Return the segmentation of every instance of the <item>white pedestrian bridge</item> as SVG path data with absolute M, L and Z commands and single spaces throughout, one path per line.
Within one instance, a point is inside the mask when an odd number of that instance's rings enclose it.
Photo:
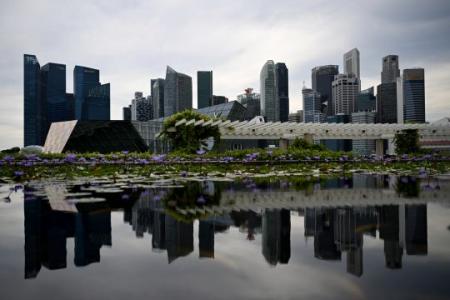
M 245 139 L 255 139 L 280 140 L 280 147 L 287 145 L 287 141 L 297 138 L 303 138 L 308 141 L 332 139 L 371 140 L 377 140 L 377 154 L 382 150 L 383 140 L 387 140 L 392 141 L 396 134 L 404 130 L 413 129 L 419 130 L 418 131 L 420 141 L 450 141 L 450 123 L 443 122 L 427 124 L 373 124 L 351 123 L 306 123 L 284 122 L 264 122 L 260 116 L 248 121 L 212 120 L 207 121 L 191 119 L 191 120 L 182 119 L 176 123 L 174 128 L 168 129 L 175 131 L 181 126 L 215 126 L 219 128 L 221 135 L 221 139 L 230 139 L 234 140 Z

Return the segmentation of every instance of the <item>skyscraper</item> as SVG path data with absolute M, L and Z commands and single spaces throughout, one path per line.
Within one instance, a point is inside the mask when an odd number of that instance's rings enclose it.
M 110 120 L 110 85 L 108 82 L 107 84 L 99 85 L 90 89 L 86 98 L 85 97 L 83 115 L 87 120 Z
M 66 95 L 66 66 L 62 64 L 48 63 L 41 68 L 41 90 L 42 96 L 45 102 L 47 123 L 45 127 L 45 137 L 52 122 L 72 120 L 74 116 L 73 106 Z
M 279 113 L 280 111 L 279 106 L 279 102 L 276 101 L 276 84 L 275 65 L 273 60 L 268 60 L 264 65 L 261 71 L 260 76 L 261 103 L 261 114 L 265 117 L 266 121 L 270 122 L 279 121 Z
M 152 113 L 151 96 L 147 97 L 148 98 L 144 97 L 142 92 L 135 92 L 135 97 L 132 101 L 131 108 L 131 120 L 136 121 L 142 121 L 140 122 L 148 121 L 152 119 Z
M 382 58 L 382 66 L 381 79 L 381 83 L 389 83 L 396 82 L 397 77 L 401 76 L 400 75 L 399 64 L 399 59 L 397 55 L 389 55 Z
M 376 98 L 374 93 L 374 89 L 375 88 L 371 87 L 367 89 L 360 92 L 357 97 L 355 105 L 355 110 L 353 111 L 357 112 L 370 111 L 368 112 L 376 111 Z
M 356 48 L 355 48 L 344 54 L 344 74 L 348 74 L 346 75 L 353 74 L 356 78 L 360 79 L 360 54 L 358 49 Z
M 413 69 L 404 69 L 403 74 L 403 86 L 404 108 L 404 122 L 425 123 L 425 97 L 424 68 L 415 68 Z
M 73 77 L 75 105 L 75 119 L 80 120 L 110 120 L 110 88 L 109 84 L 100 85 L 99 76 L 99 70 L 82 66 L 75 66 L 73 73 Z
M 40 66 L 36 56 L 32 55 L 24 54 L 24 146 L 33 145 L 43 145 L 45 138 L 44 134 L 45 114 L 44 115 L 45 108 L 44 101 L 42 101 L 40 86 Z
M 317 92 L 321 95 L 322 109 L 321 107 L 322 112 L 329 116 L 334 115 L 334 104 L 332 98 L 332 83 L 334 80 L 334 76 L 339 74 L 339 67 L 336 65 L 326 65 L 324 66 L 319 66 L 312 69 L 312 89 Z
M 131 105 L 128 106 L 124 107 L 123 108 L 123 120 L 131 121 Z
M 303 119 L 305 123 L 317 123 L 324 122 L 326 116 L 321 110 L 322 105 L 321 102 L 321 95 L 317 92 L 312 89 L 304 88 L 302 89 L 303 101 L 303 115 L 304 113 Z
M 355 111 L 355 106 L 356 100 L 358 96 L 360 88 L 360 82 L 358 78 L 352 73 L 348 74 L 340 74 L 335 76 L 335 79 L 332 83 L 332 97 L 335 108 L 334 111 L 335 114 L 342 114 L 349 115 Z
M 153 79 L 152 82 L 153 82 L 151 96 L 152 94 L 152 100 L 153 118 L 156 119 L 164 117 L 164 88 L 165 80 L 160 78 L 156 79 Z
M 275 68 L 276 90 L 276 100 L 279 104 L 279 121 L 284 122 L 288 122 L 289 110 L 289 93 L 288 74 L 288 70 L 285 63 L 276 63 Z
M 197 74 L 197 95 L 198 97 L 197 102 L 197 106 L 199 109 L 213 105 L 212 103 L 213 97 L 213 72 L 211 71 L 198 71 Z
M 250 120 L 257 116 L 261 116 L 261 111 L 260 94 L 253 92 L 253 88 L 247 88 L 246 90 L 245 88 L 245 93 L 237 96 L 237 101 L 239 102 L 247 109 L 245 115 L 245 120 Z
M 164 88 L 164 116 L 170 116 L 175 113 L 188 109 L 192 109 L 192 78 L 187 75 L 177 72 L 173 69 L 171 67 L 167 66 L 165 83 Z
M 377 123 L 397 123 L 397 82 L 392 82 L 390 83 L 383 83 L 377 86 Z

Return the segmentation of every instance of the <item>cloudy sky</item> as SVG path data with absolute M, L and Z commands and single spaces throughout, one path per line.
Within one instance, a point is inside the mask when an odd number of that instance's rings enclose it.
M 166 0 L 162 1 L 112 0 L 78 1 L 54 0 L 0 0 L 0 149 L 23 144 L 23 53 L 35 54 L 42 65 L 51 62 L 67 64 L 67 93 L 73 90 L 72 72 L 75 65 L 82 65 L 100 69 L 102 83 L 111 82 L 111 110 L 113 119 L 121 119 L 121 108 L 129 103 L 136 90 L 149 94 L 149 78 L 164 77 L 166 64 L 193 77 L 194 106 L 196 106 L 196 70 L 214 70 L 214 94 L 227 96 L 231 101 L 247 87 L 252 87 L 259 91 L 259 75 L 262 65 L 269 59 L 286 63 L 290 73 L 290 111 L 301 109 L 301 89 L 304 81 L 308 87 L 311 83 L 311 68 L 318 65 L 339 64 L 342 71 L 342 54 L 356 46 L 361 52 L 361 77 L 363 89 L 380 83 L 381 58 L 388 54 L 400 55 L 400 68 L 423 67 L 426 72 L 426 90 L 427 120 L 431 121 L 450 115 L 450 0 L 343 0 L 339 1 L 309 0 Z

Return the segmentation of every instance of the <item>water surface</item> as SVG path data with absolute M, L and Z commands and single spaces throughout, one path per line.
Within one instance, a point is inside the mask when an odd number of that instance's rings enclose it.
M 315 178 L 249 178 L 233 181 L 211 181 L 196 179 L 150 181 L 144 178 L 123 178 L 113 181 L 104 178 L 79 180 L 71 182 L 34 182 L 24 185 L 0 185 L 0 276 L 2 299 L 170 299 L 450 299 L 450 180 L 446 178 L 423 178 L 354 174 L 352 178 L 319 179 Z

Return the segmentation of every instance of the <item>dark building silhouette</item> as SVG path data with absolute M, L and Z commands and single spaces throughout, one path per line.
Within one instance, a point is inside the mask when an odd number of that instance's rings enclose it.
M 123 120 L 127 121 L 131 121 L 131 105 L 124 107 L 123 108 Z
M 178 221 L 167 215 L 166 214 L 165 223 L 166 243 L 168 259 L 169 264 L 179 257 L 186 256 L 193 252 L 193 223 L 186 223 Z
M 380 238 L 384 240 L 384 248 L 386 267 L 392 269 L 400 269 L 402 266 L 402 261 L 403 249 L 400 244 L 399 237 L 399 206 L 383 206 L 379 208 L 379 226 Z
M 46 115 L 45 135 L 46 135 L 51 124 L 50 123 L 70 120 L 74 119 L 73 103 L 70 98 L 66 94 L 66 66 L 62 64 L 48 63 L 41 68 L 41 88 L 42 98 L 45 99 Z
M 323 112 L 328 116 L 331 116 L 335 114 L 334 109 L 334 104 L 332 98 L 332 83 L 334 80 L 335 75 L 339 75 L 339 66 L 335 65 L 327 65 L 325 66 L 319 66 L 312 69 L 312 89 L 320 94 L 323 108 Z
M 220 104 L 228 103 L 228 98 L 224 96 L 219 96 L 213 95 L 212 97 L 211 106 L 217 105 Z
M 272 265 L 276 265 L 277 263 L 286 264 L 289 262 L 290 256 L 290 230 L 291 226 L 290 219 L 290 210 L 280 209 L 282 210 L 264 211 L 262 218 L 262 252 L 267 262 Z
M 166 243 L 165 222 L 165 218 L 166 220 L 165 214 L 157 211 L 154 211 L 153 219 L 153 223 L 152 244 L 152 248 L 162 250 L 166 249 Z
M 425 80 L 424 69 L 420 68 L 415 69 L 405 69 L 403 72 L 403 86 L 404 108 L 404 121 L 414 123 L 425 123 Z
M 197 106 L 199 109 L 217 104 L 221 104 L 219 103 L 213 103 L 213 72 L 211 71 L 198 71 L 197 74 Z
M 276 97 L 279 104 L 280 113 L 279 114 L 280 118 L 279 121 L 284 122 L 288 122 L 289 110 L 289 89 L 288 74 L 288 70 L 285 63 L 276 63 L 275 68 L 276 93 Z
M 199 241 L 199 257 L 202 258 L 214 258 L 214 236 L 215 232 L 214 227 L 214 223 L 206 221 L 199 221 L 199 231 L 198 235 Z
M 427 207 L 424 203 L 423 205 L 406 205 L 405 210 L 405 231 L 406 253 L 409 255 L 426 255 L 428 251 L 427 234 Z
M 103 245 L 110 246 L 112 245 L 111 238 L 111 215 L 109 211 L 105 212 L 85 213 L 77 213 L 75 227 L 75 253 L 74 264 L 77 266 L 85 266 L 94 263 L 100 262 L 100 249 Z
M 46 116 L 45 111 L 46 111 L 45 102 L 41 94 L 40 65 L 36 57 L 37 56 L 25 54 L 24 57 L 24 146 L 33 145 L 43 145 L 45 141 Z
M 396 81 L 391 83 L 383 83 L 377 86 L 377 123 L 397 123 L 397 85 Z
M 110 120 L 110 84 L 101 84 L 99 78 L 100 74 L 99 70 L 81 66 L 75 66 L 73 73 L 75 105 L 75 119 L 80 120 Z

